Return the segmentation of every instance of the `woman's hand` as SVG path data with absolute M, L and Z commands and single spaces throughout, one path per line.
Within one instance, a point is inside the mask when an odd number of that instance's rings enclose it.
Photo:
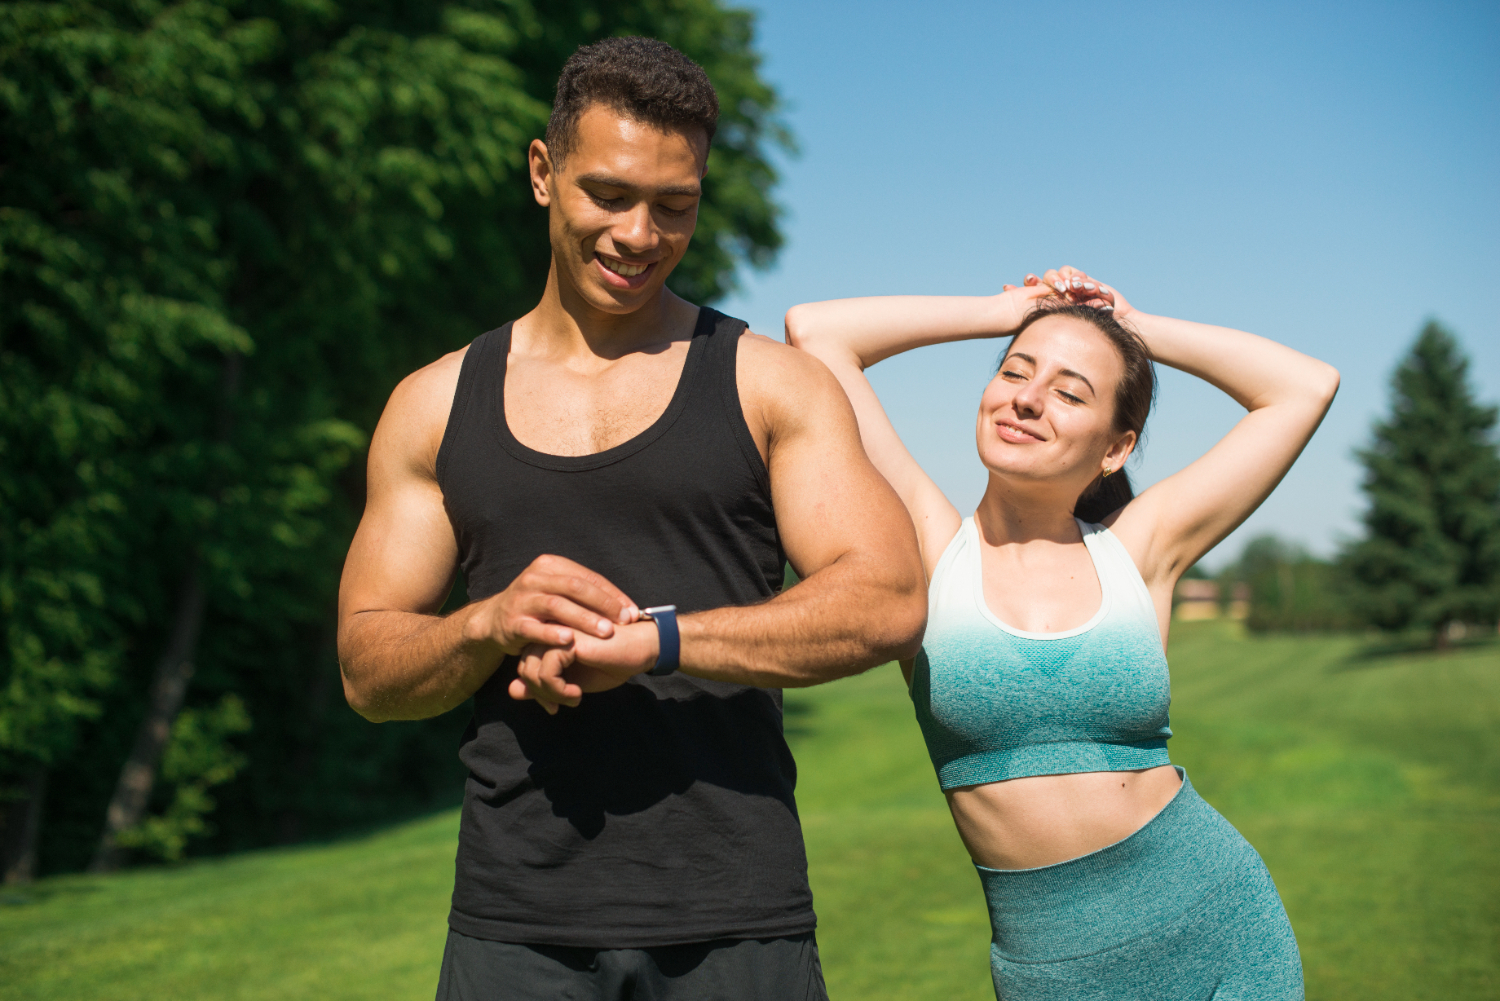
M 1033 274 L 1026 275 L 1025 286 L 1040 285 L 1054 290 L 1055 294 L 1071 303 L 1113 312 L 1117 319 L 1123 319 L 1134 312 L 1133 308 L 1116 289 L 1101 282 L 1073 266 L 1064 266 L 1057 269 L 1050 269 L 1039 278 Z M 1014 288 L 1007 285 L 1006 289 Z
M 1059 295 L 1053 288 L 1043 284 L 1035 275 L 1028 275 L 1023 286 L 1004 285 L 1002 293 L 994 297 L 996 307 L 993 312 L 993 330 L 990 336 L 1008 338 L 1040 301 Z

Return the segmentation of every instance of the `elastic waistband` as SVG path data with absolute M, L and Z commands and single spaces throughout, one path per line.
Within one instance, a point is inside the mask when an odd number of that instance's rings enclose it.
M 1241 869 L 1250 856 L 1259 864 L 1258 856 L 1238 832 L 1194 791 L 1183 768 L 1177 768 L 1183 782 L 1172 800 L 1141 828 L 1123 840 L 1092 853 L 1049 866 L 1018 870 L 998 870 L 977 866 L 991 915 L 995 948 L 1006 958 L 1018 962 L 1056 961 L 1102 951 L 1156 929 L 1195 905 Z

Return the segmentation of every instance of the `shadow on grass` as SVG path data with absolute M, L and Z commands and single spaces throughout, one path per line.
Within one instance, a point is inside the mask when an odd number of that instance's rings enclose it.
M 1433 660 L 1438 662 L 1452 655 L 1479 649 L 1500 647 L 1500 640 L 1492 634 L 1450 641 L 1445 648 L 1436 648 L 1430 636 L 1406 634 L 1372 641 L 1360 647 L 1343 659 L 1330 666 L 1330 672 L 1334 674 L 1390 666 L 1400 661 L 1421 660 Z
M 814 729 L 814 722 L 813 718 L 816 714 L 816 707 L 803 699 L 794 699 L 788 700 L 784 698 L 783 705 L 783 733 L 788 738 L 797 738 L 810 736 Z
M 0 890 L 0 908 L 20 907 L 47 902 L 55 898 L 80 897 L 101 892 L 97 880 L 108 877 L 90 877 L 80 878 L 74 875 L 59 878 L 44 878 L 34 883 L 8 886 Z

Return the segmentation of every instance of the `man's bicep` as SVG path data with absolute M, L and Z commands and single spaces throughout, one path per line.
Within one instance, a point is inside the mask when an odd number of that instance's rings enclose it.
M 863 450 L 853 410 L 833 376 L 820 363 L 810 367 L 798 364 L 779 381 L 768 413 L 772 414 L 770 461 L 772 493 L 783 544 L 794 570 L 804 579 L 852 552 L 915 555 L 916 547 L 910 516 L 891 487 L 874 467 Z
M 442 606 L 453 586 L 457 567 L 457 546 L 436 485 L 405 484 L 368 505 L 350 549 L 341 585 L 340 600 L 341 616 L 365 611 L 388 610 L 434 613 Z
M 457 544 L 433 470 L 430 415 L 396 409 L 399 401 L 394 397 L 372 440 L 367 475 L 367 504 L 346 561 L 340 591 L 340 618 L 363 611 L 392 610 L 430 613 L 439 610 L 452 587 L 457 567 Z

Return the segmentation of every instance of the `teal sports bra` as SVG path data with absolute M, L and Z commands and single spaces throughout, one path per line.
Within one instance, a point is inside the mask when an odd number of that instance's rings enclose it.
M 943 790 L 1036 775 L 1143 769 L 1168 764 L 1170 684 L 1155 608 L 1140 573 L 1122 543 L 1105 526 L 1078 522 L 1102 589 L 1100 610 L 1082 626 L 1056 633 L 1033 633 L 1012 628 L 998 619 L 984 601 L 979 537 L 972 518 L 967 519 L 942 555 L 929 586 L 929 621 L 913 675 L 910 697 Z

